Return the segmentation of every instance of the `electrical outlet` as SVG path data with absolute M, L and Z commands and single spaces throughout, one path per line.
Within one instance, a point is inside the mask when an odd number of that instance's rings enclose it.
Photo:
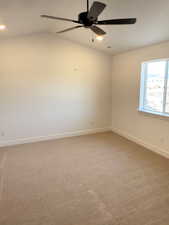
M 160 140 L 161 143 L 163 144 L 165 142 L 165 138 L 161 137 Z
M 90 123 L 91 126 L 94 126 L 95 124 L 94 120 L 93 122 L 92 120 Z
M 3 136 L 4 138 L 5 134 L 2 130 L 1 135 L 2 138 Z

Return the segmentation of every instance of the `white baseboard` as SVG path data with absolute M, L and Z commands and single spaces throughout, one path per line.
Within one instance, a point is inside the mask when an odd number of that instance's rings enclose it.
M 169 158 L 169 151 L 168 151 L 164 149 L 162 149 L 157 146 L 153 145 L 149 143 L 147 143 L 143 140 L 127 133 L 118 129 L 114 128 L 112 128 L 112 132 L 116 133 L 121 136 L 122 136 L 131 141 L 137 143 L 137 144 L 142 146 L 148 149 L 149 150 L 150 150 L 167 158 Z
M 68 132 L 53 134 L 46 136 L 31 137 L 18 139 L 14 140 L 0 141 L 0 147 L 12 146 L 22 144 L 38 142 L 43 141 L 58 139 L 69 137 L 85 135 L 90 134 L 92 134 L 104 132 L 111 131 L 111 129 L 110 127 L 107 127 L 103 128 L 96 128 L 92 129 L 80 130 L 72 132 Z

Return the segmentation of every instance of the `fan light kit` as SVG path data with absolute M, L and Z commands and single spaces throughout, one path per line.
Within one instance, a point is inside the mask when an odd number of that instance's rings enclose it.
M 101 41 L 103 41 L 104 37 L 102 36 L 96 36 L 96 40 Z
M 101 2 L 96 1 L 95 0 L 89 10 L 89 0 L 87 0 L 87 11 L 83 12 L 81 12 L 78 16 L 78 20 L 74 20 L 65 18 L 58 17 L 46 15 L 42 15 L 40 16 L 49 19 L 59 20 L 72 22 L 77 24 L 79 25 L 60 31 L 56 33 L 62 33 L 76 29 L 81 28 L 86 28 L 91 30 L 98 36 L 102 36 L 106 34 L 106 33 L 104 30 L 97 26 L 98 25 L 122 25 L 135 24 L 136 22 L 136 18 L 129 18 L 117 19 L 103 20 L 99 21 L 98 18 L 101 13 L 102 13 L 106 6 L 107 5 Z
M 6 29 L 6 26 L 4 25 L 0 25 L 0 30 L 2 31 Z

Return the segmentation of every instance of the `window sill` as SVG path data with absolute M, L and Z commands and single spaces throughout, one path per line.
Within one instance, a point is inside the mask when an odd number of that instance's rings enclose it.
M 149 110 L 141 109 L 143 108 L 140 109 L 139 107 L 138 111 L 140 112 L 147 113 L 151 115 L 163 117 L 163 118 L 166 117 L 164 118 L 169 118 L 169 114 L 165 113 L 155 112 Z

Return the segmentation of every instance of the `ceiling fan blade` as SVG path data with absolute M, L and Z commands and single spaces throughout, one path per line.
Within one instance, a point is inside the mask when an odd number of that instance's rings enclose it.
M 90 28 L 96 35 L 101 36 L 106 34 L 106 32 L 100 28 L 96 26 L 91 26 Z
M 41 15 L 41 17 L 49 19 L 59 20 L 72 22 L 76 23 L 80 23 L 78 21 L 70 19 L 65 18 L 57 17 L 46 15 Z
M 57 32 L 58 33 L 62 33 L 73 30 L 79 28 L 83 27 L 84 26 L 79 26 L 81 25 L 73 27 Z
M 106 4 L 96 1 L 94 2 L 93 3 L 88 13 L 88 19 L 92 20 L 93 21 L 97 20 L 98 17 L 102 12 L 106 6 Z
M 120 25 L 135 24 L 136 22 L 136 18 L 129 18 L 125 19 L 116 19 L 108 20 L 98 21 L 97 24 L 100 25 Z

